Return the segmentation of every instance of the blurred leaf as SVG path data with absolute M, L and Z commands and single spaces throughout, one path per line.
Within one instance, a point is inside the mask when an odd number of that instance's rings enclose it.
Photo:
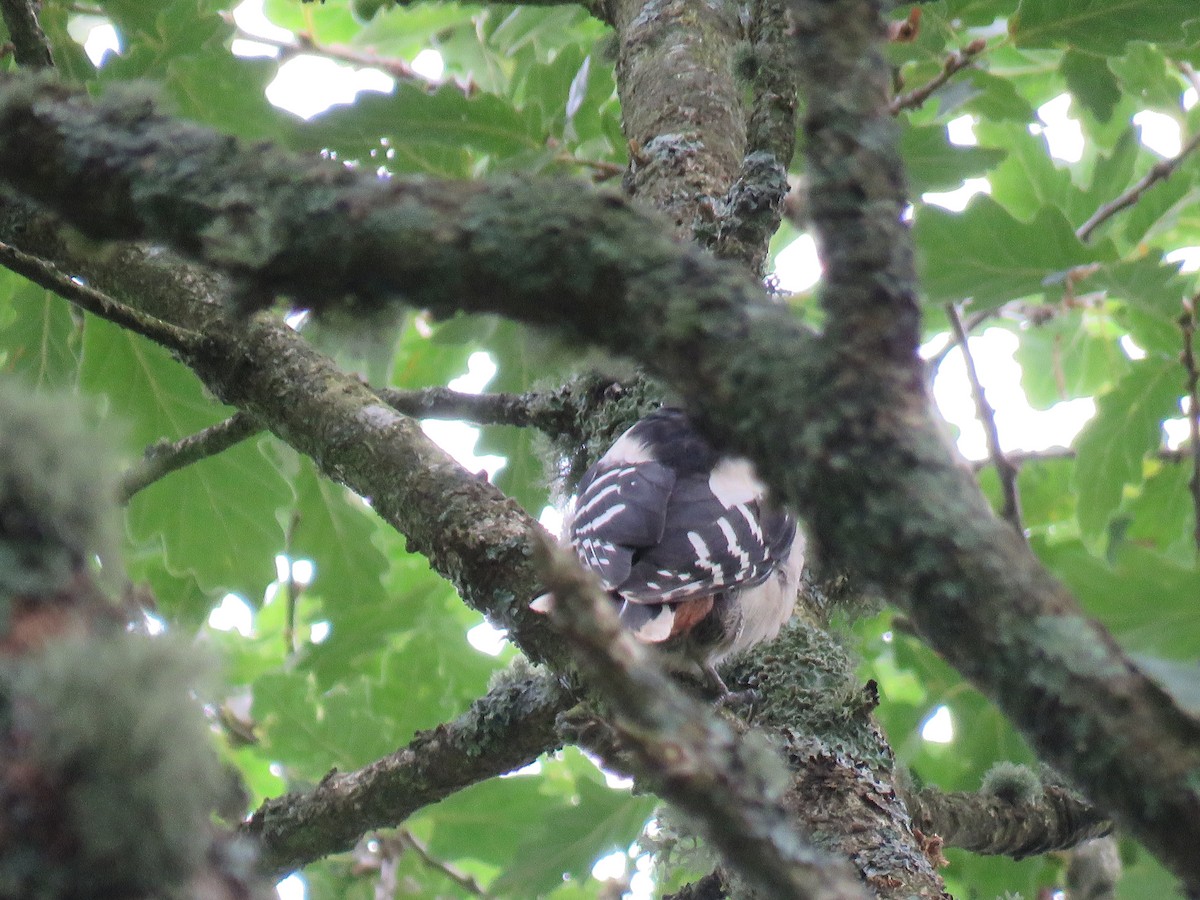
M 169 475 L 137 494 L 129 504 L 128 525 L 134 541 L 163 544 L 169 566 L 176 572 L 192 572 L 206 591 L 235 591 L 254 604 L 274 575 L 274 556 L 282 549 L 283 535 L 273 513 L 291 498 L 291 489 L 259 449 L 257 441 L 252 440 Z M 87 391 L 107 395 L 113 416 L 124 428 L 130 455 L 140 456 L 146 446 L 161 440 L 175 441 L 225 418 L 230 412 L 206 397 L 196 377 L 159 347 L 103 321 L 92 318 L 85 329 L 80 381 Z M 169 598 L 159 597 L 167 613 L 195 622 L 207 609 L 172 609 Z
M 1129 41 L 1144 40 L 1168 46 L 1177 45 L 1181 36 L 1181 24 L 1199 18 L 1200 12 L 1191 0 L 1023 0 L 1009 20 L 1009 32 L 1018 47 L 1055 47 L 1072 46 L 1101 55 L 1119 55 Z
M 561 885 L 564 873 L 579 881 L 588 878 L 595 861 L 613 850 L 625 850 L 641 832 L 657 802 L 650 796 L 634 797 L 626 791 L 607 788 L 603 782 L 581 779 L 578 783 L 579 803 L 551 810 L 539 819 L 535 827 L 526 833 L 514 856 L 515 860 L 491 886 L 494 892 L 510 892 L 520 897 Z
M 1127 647 L 1144 653 L 1193 661 L 1200 643 L 1200 618 L 1195 615 L 1195 598 L 1200 595 L 1200 574 L 1193 567 L 1180 567 L 1153 551 L 1129 544 L 1123 545 L 1110 563 L 1093 556 L 1078 541 L 1049 545 L 1036 541 L 1032 543 L 1042 561 L 1075 593 L 1089 614 L 1094 615 Z
M 17 276 L 0 271 L 0 310 L 8 309 L 7 317 L 0 311 L 0 370 L 20 375 L 33 388 L 66 388 L 74 385 L 78 374 L 81 330 L 81 318 L 65 300 Z
M 1031 405 L 1039 409 L 1046 409 L 1063 400 L 1091 396 L 1113 385 L 1129 368 L 1129 359 L 1118 343 L 1119 334 L 1106 334 L 1081 311 L 1070 311 L 1041 324 L 1023 330 L 1015 358 L 1022 368 L 1022 384 Z
M 1147 359 L 1131 363 L 1129 372 L 1114 389 L 1097 398 L 1097 414 L 1085 427 L 1076 441 L 1078 456 L 1075 473 L 1080 527 L 1086 535 L 1097 536 L 1102 532 L 1120 501 L 1125 485 L 1141 483 L 1143 476 L 1143 459 L 1162 444 L 1162 420 L 1178 413 L 1183 374 L 1176 364 L 1165 360 Z
M 1005 157 L 1005 151 L 998 149 L 955 145 L 950 143 L 944 125 L 916 126 L 910 125 L 902 130 L 900 148 L 906 164 L 911 189 L 914 195 L 932 191 L 946 191 L 957 188 L 965 178 L 982 176 Z
M 918 266 L 927 303 L 941 305 L 973 299 L 973 310 L 987 309 L 1007 301 L 1037 294 L 1062 280 L 1068 270 L 1096 259 L 1097 249 L 1082 246 L 1059 210 L 1043 207 L 1029 224 L 1017 220 L 989 197 L 977 195 L 963 213 L 956 214 L 928 206 L 918 209 L 914 234 L 918 250 Z
M 370 160 L 401 170 L 428 171 L 435 174 L 466 176 L 465 150 L 502 157 L 543 148 L 544 138 L 537 114 L 519 112 L 504 100 L 488 93 L 469 98 L 452 85 L 431 91 L 402 81 L 391 94 L 361 93 L 354 104 L 337 106 L 298 126 L 290 145 L 315 151 L 329 149 L 345 159 Z
M 1062 72 L 1073 95 L 1098 118 L 1103 121 L 1109 120 L 1121 96 L 1121 92 L 1104 56 L 1085 53 L 1070 49 L 1063 55 Z
M 1179 79 L 1162 50 L 1147 43 L 1139 42 L 1130 45 L 1125 55 L 1107 60 L 1107 66 L 1120 82 L 1120 86 L 1135 99 L 1141 108 L 1148 107 L 1174 111 L 1178 109 L 1179 99 Z

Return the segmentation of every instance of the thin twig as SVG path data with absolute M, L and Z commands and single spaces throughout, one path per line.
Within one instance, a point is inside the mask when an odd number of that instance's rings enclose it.
M 585 168 L 591 169 L 593 173 L 592 180 L 597 183 L 601 183 L 623 175 L 626 170 L 625 166 L 602 160 L 590 160 L 577 157 L 570 153 L 564 152 L 555 157 L 555 161 L 562 164 L 579 166 Z
M 414 835 L 406 829 L 402 829 L 395 835 L 402 847 L 413 850 L 425 866 L 438 872 L 454 882 L 468 893 L 474 896 L 483 897 L 491 896 L 482 887 L 473 876 L 459 869 L 451 864 L 432 855 L 424 844 Z
M 1196 328 L 1196 304 L 1200 299 L 1199 294 L 1184 300 L 1184 310 L 1179 319 L 1183 340 L 1181 359 L 1187 375 L 1186 383 L 1189 403 L 1188 416 L 1190 435 L 1190 447 L 1193 470 L 1189 483 L 1194 509 L 1194 539 L 1198 556 L 1200 556 L 1200 390 L 1197 385 L 1200 380 L 1194 348 L 1194 339 Z
M 1077 450 L 1069 447 L 1053 447 L 1048 449 L 1033 451 L 1012 451 L 1005 454 L 1006 460 L 1019 470 L 1022 466 L 1065 460 L 1073 460 L 1077 458 Z M 1153 456 L 1159 462 L 1169 464 L 1178 464 L 1192 461 L 1191 451 L 1162 447 Z M 992 464 L 993 460 L 989 458 L 971 461 L 972 470 L 979 471 Z
M 906 109 L 918 109 L 938 89 L 959 71 L 972 65 L 975 59 L 985 50 L 987 45 L 985 39 L 977 38 L 960 50 L 953 53 L 945 59 L 942 71 L 927 83 L 913 90 L 892 98 L 888 105 L 888 110 L 893 116 Z
M 1003 504 L 1001 515 L 1024 537 L 1024 529 L 1021 521 L 1017 481 L 1017 469 L 1006 458 L 1001 448 L 994 410 L 987 399 L 978 375 L 973 356 L 970 351 L 967 333 L 957 309 L 953 304 L 947 304 L 946 311 L 956 341 L 961 348 L 979 419 L 984 429 L 990 457 L 995 465 L 1002 489 Z
M 1200 131 L 1191 137 L 1176 156 L 1156 163 L 1147 174 L 1118 197 L 1099 207 L 1093 215 L 1076 230 L 1076 235 L 1080 241 L 1087 242 L 1098 227 L 1119 212 L 1133 205 L 1155 184 L 1168 178 L 1190 154 L 1200 147 Z
M 944 347 L 926 361 L 927 371 L 936 372 L 950 352 L 960 345 L 957 335 L 951 334 L 950 339 Z M 964 325 L 964 331 L 968 334 L 989 319 L 1001 314 L 1002 306 L 977 312 L 968 317 Z
M 147 448 L 142 459 L 122 476 L 119 492 L 120 502 L 127 503 L 136 493 L 170 473 L 205 458 L 218 454 L 262 430 L 262 426 L 253 418 L 244 412 L 238 412 L 226 420 L 175 442 L 160 441 Z
M 477 93 L 478 85 L 470 78 L 464 81 L 456 79 L 430 79 L 420 74 L 406 61 L 396 57 L 382 56 L 340 44 L 319 44 L 311 34 L 300 32 L 289 38 L 274 38 L 244 31 L 239 27 L 235 35 L 236 39 L 244 40 L 279 49 L 283 58 L 287 58 L 305 54 L 315 55 L 361 67 L 377 69 L 398 80 L 411 82 L 433 90 L 450 84 L 467 96 Z M 231 13 L 223 13 L 221 17 L 231 24 L 235 24 Z
M 1188 81 L 1192 89 L 1196 92 L 1198 101 L 1200 98 L 1200 75 L 1192 65 L 1185 61 L 1177 61 L 1176 66 Z
M 286 602 L 285 619 L 283 633 L 285 645 L 285 654 L 290 657 L 297 649 L 295 636 L 298 602 L 302 587 L 295 579 L 292 551 L 296 529 L 300 522 L 300 511 L 295 509 L 290 519 L 285 535 L 285 557 L 287 561 L 287 574 L 281 586 L 285 593 Z
M 146 315 L 122 304 L 105 294 L 75 280 L 48 262 L 0 242 L 0 264 L 40 286 L 57 294 L 76 306 L 155 342 L 181 355 L 190 356 L 199 349 L 202 341 L 200 335 Z

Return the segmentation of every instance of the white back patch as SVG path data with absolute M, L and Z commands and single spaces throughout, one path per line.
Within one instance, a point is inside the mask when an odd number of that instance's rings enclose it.
M 753 501 L 762 497 L 766 491 L 765 485 L 757 478 L 755 471 L 749 460 L 739 457 L 729 457 L 721 460 L 711 473 L 709 479 L 709 488 L 715 497 L 727 508 Z

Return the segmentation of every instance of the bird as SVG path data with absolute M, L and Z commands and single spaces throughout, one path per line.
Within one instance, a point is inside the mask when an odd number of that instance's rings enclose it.
M 805 537 L 794 516 L 769 502 L 766 488 L 746 458 L 720 453 L 697 431 L 685 410 L 662 406 L 625 431 L 581 479 L 575 502 L 565 519 L 565 535 L 583 566 L 596 574 L 617 607 L 620 620 L 641 642 L 662 647 L 672 668 L 698 670 L 720 698 L 730 694 L 716 667 L 720 662 L 776 636 L 794 610 L 805 554 Z M 534 601 L 534 608 L 547 612 L 551 599 L 546 594 Z

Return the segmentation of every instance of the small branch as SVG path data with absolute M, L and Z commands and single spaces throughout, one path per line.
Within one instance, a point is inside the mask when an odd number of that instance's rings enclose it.
M 1188 484 L 1192 495 L 1194 516 L 1194 539 L 1198 556 L 1200 556 L 1200 390 L 1197 385 L 1200 380 L 1195 353 L 1194 342 L 1196 327 L 1196 304 L 1200 299 L 1200 294 L 1184 300 L 1184 310 L 1179 319 L 1183 340 L 1181 360 L 1186 372 L 1190 448 L 1193 470 Z
M 398 825 L 414 812 L 475 783 L 527 765 L 544 752 L 560 747 L 555 725 L 557 715 L 575 703 L 574 693 L 557 675 L 534 674 L 502 680 L 459 717 L 432 730 L 418 733 L 407 746 L 355 772 L 330 772 L 314 789 L 266 801 L 241 828 L 260 842 L 262 868 L 279 876 L 330 854 L 350 850 L 361 836 L 376 829 Z
M 408 390 L 381 388 L 376 393 L 392 408 L 413 418 L 458 419 L 481 425 L 503 425 L 537 428 L 551 437 L 566 437 L 581 441 L 587 436 L 580 423 L 594 413 L 600 405 L 626 396 L 639 386 L 604 377 L 584 377 L 552 390 L 543 392 L 478 394 L 470 394 L 442 387 Z
M 472 896 L 485 897 L 490 896 L 473 877 L 454 866 L 433 856 L 425 845 L 414 835 L 406 829 L 402 829 L 396 836 L 402 846 L 413 851 L 420 859 L 425 866 L 440 873 L 447 878 L 454 882 Z
M 916 109 L 923 105 L 928 98 L 958 72 L 972 65 L 975 59 L 985 50 L 987 45 L 985 39 L 977 38 L 958 51 L 948 56 L 944 62 L 942 71 L 927 83 L 913 90 L 892 98 L 888 104 L 888 110 L 893 116 L 906 109 Z
M 1021 520 L 1017 482 L 1017 468 L 1007 460 L 1001 447 L 994 411 L 990 404 L 980 381 L 973 357 L 970 351 L 967 333 L 957 309 L 953 304 L 947 304 L 946 311 L 956 341 L 961 348 L 979 419 L 984 429 L 990 457 L 997 470 L 1001 485 L 1003 500 L 1001 515 L 1023 536 L 1024 530 Z
M 555 157 L 555 161 L 561 164 L 577 166 L 593 170 L 592 182 L 602 183 L 621 176 L 626 170 L 625 166 L 606 161 L 582 159 L 570 153 L 564 152 Z
M 1177 155 L 1169 159 L 1160 161 L 1153 166 L 1146 175 L 1115 199 L 1099 207 L 1093 215 L 1076 230 L 1076 235 L 1080 241 L 1087 242 L 1100 225 L 1107 221 L 1119 212 L 1135 204 L 1153 185 L 1170 177 L 1186 158 L 1200 146 L 1200 132 L 1192 136 Z
M 450 84 L 468 97 L 478 92 L 478 87 L 473 80 L 460 81 L 456 79 L 434 80 L 420 74 L 405 60 L 396 57 L 382 56 L 341 44 L 319 44 L 311 34 L 300 32 L 289 38 L 273 38 L 247 32 L 238 28 L 235 38 L 279 49 L 283 59 L 309 54 L 361 67 L 377 69 L 398 80 L 412 82 L 432 91 Z M 230 24 L 234 24 L 233 14 L 225 12 L 220 15 Z
M 960 342 L 956 334 L 952 333 L 946 345 L 935 354 L 926 360 L 927 369 L 932 373 L 936 372 L 949 354 L 956 348 L 960 346 Z M 989 319 L 999 315 L 1002 308 L 998 307 L 977 312 L 968 317 L 963 325 L 963 329 L 966 334 L 970 334 L 980 325 Z
M 206 458 L 220 453 L 262 430 L 262 426 L 252 417 L 239 411 L 226 420 L 175 442 L 160 441 L 147 448 L 141 461 L 124 474 L 120 483 L 118 495 L 121 503 L 126 504 L 137 493 L 168 474 Z
M 601 591 L 594 577 L 582 570 L 573 555 L 542 538 L 534 548 L 542 563 L 543 583 L 556 598 L 551 619 L 561 631 L 591 687 L 608 703 L 625 752 L 619 762 L 650 788 L 694 819 L 710 842 L 721 851 L 727 864 L 767 896 L 778 898 L 863 898 L 864 888 L 845 864 L 808 846 L 795 831 L 794 816 L 781 800 L 790 780 L 780 758 L 757 741 L 743 739 L 709 707 L 683 692 L 650 658 L 648 649 L 622 628 L 608 596 Z
M 1108 816 L 1063 787 L 1048 784 L 1037 799 L 1030 802 L 1007 800 L 987 793 L 945 792 L 931 788 L 907 794 L 905 800 L 915 827 L 928 836 L 937 835 L 949 846 L 987 855 L 1001 855 L 1019 859 L 1048 852 L 1067 849 L 1111 832 L 1114 825 Z
M 1188 81 L 1192 89 L 1196 92 L 1198 100 L 1200 100 L 1200 75 L 1192 65 L 1185 61 L 1177 61 L 1176 66 Z
M 285 645 L 285 655 L 289 657 L 296 652 L 296 621 L 299 596 L 303 587 L 296 582 L 294 575 L 292 552 L 296 527 L 300 524 L 300 511 L 295 509 L 290 519 L 285 535 L 285 553 L 288 567 L 287 576 L 282 586 L 285 592 L 286 606 L 283 634 Z
M 1018 469 L 1027 464 L 1036 464 L 1044 462 L 1076 459 L 1077 453 L 1074 448 L 1056 447 L 1037 451 L 1013 451 L 1005 454 L 1005 458 Z M 1163 447 L 1158 450 L 1154 457 L 1160 462 L 1174 464 L 1193 461 L 1190 449 L 1186 451 Z M 993 463 L 990 458 L 971 462 L 972 470 L 979 471 Z
M 35 69 L 52 68 L 54 64 L 49 44 L 37 18 L 35 0 L 0 0 L 0 11 L 10 36 L 16 61 L 22 68 Z
M 202 339 L 198 334 L 169 324 L 129 308 L 103 293 L 78 282 L 51 264 L 4 243 L 0 243 L 0 264 L 42 287 L 59 295 L 77 307 L 155 342 L 180 355 L 189 356 L 199 348 Z

